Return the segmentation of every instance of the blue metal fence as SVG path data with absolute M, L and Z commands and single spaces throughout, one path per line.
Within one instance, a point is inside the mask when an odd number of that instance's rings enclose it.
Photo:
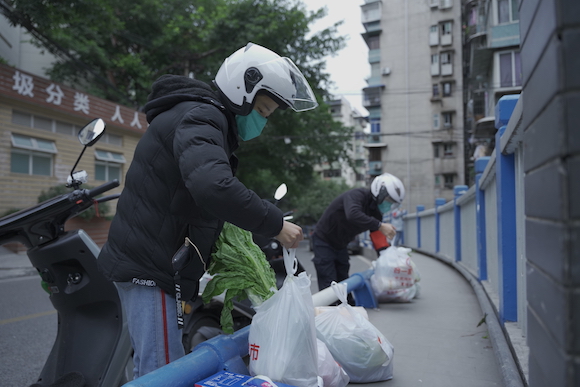
M 501 98 L 496 107 L 496 148 L 491 156 L 478 159 L 475 164 L 476 180 L 474 187 L 456 186 L 454 190 L 455 198 L 448 203 L 436 198 L 433 209 L 425 209 L 425 206 L 417 206 L 417 213 L 406 215 L 404 228 L 407 236 L 407 246 L 442 255 L 451 260 L 460 264 L 480 281 L 483 281 L 491 299 L 496 301 L 499 318 L 502 323 L 509 321 L 523 323 L 521 328 L 525 330 L 525 315 L 518 306 L 525 303 L 525 284 L 520 283 L 526 279 L 518 274 L 523 255 L 522 244 L 518 242 L 518 235 L 523 236 L 523 223 L 516 220 L 523 215 L 516 212 L 524 196 L 517 192 L 517 183 L 523 179 L 523 174 L 517 166 L 522 153 L 519 144 L 515 139 L 521 117 L 518 113 L 512 117 L 520 95 L 509 95 Z

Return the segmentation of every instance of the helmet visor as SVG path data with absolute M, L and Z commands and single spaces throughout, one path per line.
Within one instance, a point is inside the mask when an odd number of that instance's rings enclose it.
M 271 81 L 265 82 L 261 87 L 277 96 L 295 111 L 298 112 L 310 110 L 316 108 L 318 104 L 311 88 L 307 81 L 301 72 L 289 58 L 284 57 L 280 57 L 274 60 L 266 62 L 257 66 L 263 72 L 269 74 L 276 74 Z

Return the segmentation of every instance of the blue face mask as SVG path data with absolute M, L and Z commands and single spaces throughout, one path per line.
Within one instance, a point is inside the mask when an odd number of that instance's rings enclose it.
M 378 208 L 381 213 L 384 214 L 388 213 L 391 209 L 391 203 L 386 200 L 383 201 L 383 202 L 378 205 Z
M 243 141 L 247 141 L 259 136 L 261 133 L 267 122 L 267 118 L 264 117 L 255 110 L 252 110 L 251 113 L 245 116 L 236 115 L 235 117 L 238 127 L 238 133 L 240 137 Z

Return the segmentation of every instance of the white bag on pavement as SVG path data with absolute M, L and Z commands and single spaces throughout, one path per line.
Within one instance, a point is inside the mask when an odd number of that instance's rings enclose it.
M 350 379 L 348 375 L 341 366 L 341 365 L 337 363 L 324 342 L 317 338 L 318 358 L 318 373 L 323 381 L 323 387 L 344 387 L 349 384 Z
M 417 282 L 421 279 L 416 266 L 410 257 L 411 249 L 402 247 L 391 246 L 386 249 L 381 251 L 378 259 L 373 262 L 374 273 L 370 279 L 374 294 L 378 302 L 408 302 L 417 296 L 418 292 Z
M 288 274 L 281 289 L 255 309 L 256 313 L 252 320 L 249 333 L 249 371 L 252 376 L 263 375 L 270 377 L 273 381 L 299 387 L 317 387 L 318 383 L 317 349 L 316 334 L 314 322 L 314 307 L 310 287 L 310 278 L 303 272 L 296 276 L 295 249 L 288 251 L 284 250 L 284 263 Z
M 348 375 L 351 383 L 366 383 L 389 380 L 393 378 L 393 362 L 394 348 L 381 332 L 369 321 L 347 304 L 346 286 L 333 282 L 332 286 L 342 304 L 335 310 L 331 310 L 320 314 L 315 318 L 317 337 L 324 342 L 336 361 L 341 365 Z M 346 315 L 340 312 L 340 308 L 345 308 L 350 312 Z

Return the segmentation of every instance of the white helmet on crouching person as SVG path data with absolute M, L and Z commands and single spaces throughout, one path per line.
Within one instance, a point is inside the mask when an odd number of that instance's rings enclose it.
M 255 97 L 258 92 L 265 94 L 272 99 L 283 109 L 290 107 L 297 112 L 313 109 L 318 106 L 313 92 L 304 76 L 296 66 L 289 58 L 283 57 L 268 49 L 257 44 L 249 43 L 244 47 L 240 48 L 226 59 L 221 66 L 215 78 L 214 83 L 222 94 L 226 97 L 227 101 L 224 101 L 230 110 L 237 115 L 245 116 L 251 113 L 255 102 Z
M 393 175 L 388 173 L 384 173 L 376 177 L 371 184 L 371 194 L 375 197 L 379 210 L 384 214 L 399 207 L 405 196 L 405 189 L 403 184 L 400 179 Z

